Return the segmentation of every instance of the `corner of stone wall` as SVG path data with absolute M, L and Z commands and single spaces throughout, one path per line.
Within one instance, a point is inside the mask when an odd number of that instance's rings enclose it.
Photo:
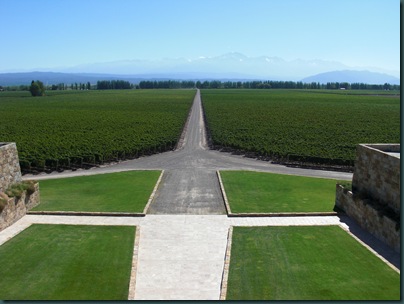
M 0 231 L 10 226 L 14 223 L 20 219 L 26 214 L 28 210 L 32 209 L 40 203 L 40 199 L 39 184 L 40 183 L 36 182 L 34 192 L 30 193 L 26 191 L 23 192 L 20 198 L 13 197 L 9 198 L 3 209 L 0 213 Z
M 342 186 L 337 184 L 336 189 L 336 195 L 335 206 L 345 212 L 348 216 L 354 220 L 364 229 L 373 235 L 378 239 L 384 242 L 394 249 L 396 252 L 400 252 L 401 250 L 400 223 L 382 214 L 370 204 L 368 199 L 359 195 L 354 195 L 353 192 L 346 189 Z
M 21 182 L 22 178 L 21 174 L 18 154 L 16 144 L 14 143 L 0 143 L 0 191 L 4 191 L 6 189 L 12 184 L 16 183 Z

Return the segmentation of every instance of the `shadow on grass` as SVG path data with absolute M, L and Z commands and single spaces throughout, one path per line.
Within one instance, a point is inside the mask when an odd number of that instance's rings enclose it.
M 349 232 L 374 251 L 386 260 L 397 268 L 401 270 L 401 263 L 400 254 L 368 232 L 361 228 L 358 223 L 346 215 L 342 214 L 337 215 L 340 219 L 341 223 L 346 224 L 349 228 Z

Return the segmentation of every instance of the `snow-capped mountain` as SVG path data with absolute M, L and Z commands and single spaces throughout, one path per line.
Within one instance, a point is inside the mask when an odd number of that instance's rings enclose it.
M 89 64 L 77 66 L 61 70 L 57 72 L 83 73 L 132 74 L 166 74 L 164 75 L 187 74 L 200 75 L 204 77 L 211 77 L 210 75 L 221 78 L 236 75 L 243 78 L 254 78 L 280 80 L 289 80 L 296 81 L 308 76 L 325 72 L 352 68 L 338 62 L 321 60 L 304 60 L 300 59 L 287 61 L 279 57 L 259 56 L 261 57 L 249 57 L 243 54 L 235 52 L 231 52 L 223 55 L 212 57 L 200 57 L 191 59 L 187 58 L 167 58 L 156 60 L 130 60 Z
M 203 56 L 196 58 L 166 58 L 155 60 L 143 60 L 139 59 L 87 64 L 66 68 L 44 69 L 34 69 L 38 72 L 53 72 L 48 75 L 40 74 L 52 83 L 57 79 L 61 82 L 71 81 L 72 77 L 76 79 L 90 81 L 106 79 L 131 79 L 132 83 L 141 79 L 212 79 L 273 80 L 315 82 L 358 82 L 379 84 L 387 82 L 393 84 L 400 83 L 399 72 L 395 71 L 385 71 L 375 68 L 361 68 L 349 67 L 339 62 L 320 60 L 307 60 L 299 59 L 288 61 L 276 56 L 267 56 L 251 57 L 236 52 L 232 52 L 218 56 L 208 57 Z M 0 85 L 7 85 L 20 83 L 28 77 L 33 79 L 33 75 L 25 73 L 0 74 Z M 359 71 L 365 69 L 375 75 L 365 75 Z M 357 71 L 345 74 L 341 71 L 355 70 Z

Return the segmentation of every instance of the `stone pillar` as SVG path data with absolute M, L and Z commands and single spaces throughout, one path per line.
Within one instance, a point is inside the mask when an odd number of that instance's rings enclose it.
M 4 191 L 11 185 L 22 181 L 18 155 L 17 148 L 15 143 L 0 143 L 0 192 Z

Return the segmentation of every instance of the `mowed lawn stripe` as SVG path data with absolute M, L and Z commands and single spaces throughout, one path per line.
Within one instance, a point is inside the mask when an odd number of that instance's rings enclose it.
M 227 295 L 227 300 L 400 300 L 400 275 L 357 242 L 346 232 L 337 226 L 291 226 L 289 227 L 234 227 L 233 234 Z
M 335 201 L 335 189 L 337 181 L 330 179 L 316 178 L 247 171 L 220 171 L 221 176 L 232 213 L 267 213 L 300 212 L 332 212 Z
M 134 242 L 136 227 L 122 226 L 81 226 L 59 225 L 33 225 L 0 247 L 0 275 L 1 279 L 0 298 L 6 300 L 127 300 L 128 291 Z
M 53 179 L 40 181 L 41 203 L 36 207 L 31 210 L 35 211 L 65 211 L 98 212 L 123 212 L 142 213 L 151 194 L 161 172 L 159 171 L 128 171 L 124 172 L 56 179 Z

